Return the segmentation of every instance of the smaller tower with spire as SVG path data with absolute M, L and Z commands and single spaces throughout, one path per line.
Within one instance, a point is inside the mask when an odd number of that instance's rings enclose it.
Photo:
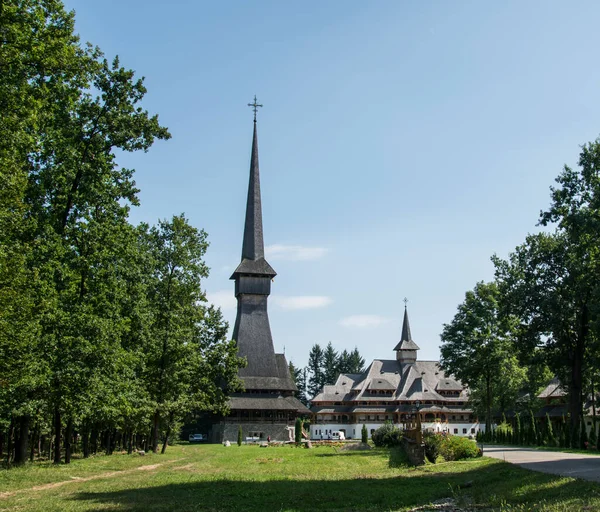
M 408 299 L 404 298 L 404 302 L 405 306 L 402 330 L 401 339 L 394 349 L 396 352 L 396 358 L 398 362 L 408 364 L 415 363 L 417 359 L 417 352 L 420 348 L 412 339 L 407 309 Z

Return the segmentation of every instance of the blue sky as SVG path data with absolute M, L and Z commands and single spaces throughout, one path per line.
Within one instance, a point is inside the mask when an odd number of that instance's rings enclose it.
M 259 142 L 264 228 L 269 261 L 278 273 L 270 301 L 270 318 L 276 350 L 303 367 L 312 344 L 332 342 L 337 350 L 358 348 L 367 360 L 394 357 L 393 349 L 400 336 L 404 297 L 408 297 L 413 338 L 421 346 L 420 359 L 438 359 L 442 325 L 451 321 L 466 290 L 494 275 L 489 258 L 494 252 L 504 257 L 535 228 L 539 212 L 549 204 L 549 187 L 565 163 L 575 166 L 580 145 L 600 134 L 599 3 L 542 1 L 473 2 L 361 1 L 290 2 L 272 1 L 244 2 L 67 0 L 67 7 L 76 11 L 76 27 L 82 39 L 100 46 L 109 59 L 118 54 L 123 65 L 146 77 L 148 91 L 143 107 L 158 114 L 174 138 L 157 144 L 146 154 L 122 155 L 120 164 L 135 168 L 142 206 L 132 211 L 132 222 L 152 222 L 184 211 L 194 225 L 207 231 L 211 245 L 205 258 L 212 271 L 204 286 L 210 299 L 221 305 L 231 325 L 235 318 L 233 283 L 228 278 L 240 259 L 252 129 L 252 111 L 246 106 L 256 94 L 264 107 L 259 113 Z

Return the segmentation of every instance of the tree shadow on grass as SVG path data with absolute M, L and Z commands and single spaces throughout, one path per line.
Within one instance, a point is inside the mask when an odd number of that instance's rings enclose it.
M 374 456 L 385 457 L 387 454 L 374 450 L 361 450 L 363 451 L 355 450 L 350 450 L 346 451 L 341 451 L 334 453 L 329 453 L 315 454 L 316 457 L 337 457 L 342 456 L 365 457 Z
M 87 502 L 88 507 L 107 508 L 130 512 L 195 511 L 298 511 L 355 511 L 394 510 L 419 506 L 447 497 L 466 499 L 475 504 L 498 506 L 502 501 L 532 505 L 542 502 L 548 504 L 557 501 L 568 510 L 600 510 L 600 498 L 590 498 L 600 495 L 600 486 L 591 483 L 566 479 L 529 471 L 501 462 L 470 470 L 467 463 L 461 472 L 439 472 L 432 468 L 400 473 L 395 477 L 375 478 L 371 475 L 343 480 L 287 480 L 252 481 L 252 475 L 240 474 L 240 480 L 218 479 L 201 481 L 202 474 L 190 475 L 199 480 L 152 486 L 152 480 L 144 482 L 145 487 L 109 492 L 84 492 L 73 495 L 71 499 Z

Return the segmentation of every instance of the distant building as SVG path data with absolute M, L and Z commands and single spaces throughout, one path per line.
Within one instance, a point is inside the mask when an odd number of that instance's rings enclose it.
M 568 401 L 568 393 L 563 387 L 559 379 L 555 376 L 542 391 L 536 397 L 543 402 L 543 407 L 534 415 L 542 423 L 547 415 L 553 423 L 562 424 L 563 420 L 567 420 L 569 412 Z M 590 435 L 594 429 L 594 417 L 597 423 L 600 422 L 600 416 L 598 395 L 594 398 L 590 393 L 584 397 L 583 404 L 583 417 L 588 435 Z M 595 439 L 592 443 L 595 444 Z
M 370 435 L 387 420 L 402 428 L 415 421 L 416 414 L 420 414 L 423 429 L 435 432 L 445 432 L 462 436 L 475 435 L 481 427 L 483 431 L 486 426 L 479 424 L 468 405 L 468 391 L 460 382 L 444 374 L 437 361 L 419 361 L 417 355 L 419 347 L 412 339 L 407 311 L 405 307 L 401 339 L 394 349 L 397 358 L 391 360 L 375 359 L 363 374 L 341 374 L 334 385 L 326 385 L 311 401 L 312 419 L 310 433 L 311 439 L 328 439 L 336 432 L 344 432 L 346 438 L 361 438 L 361 425 L 365 424 Z
M 260 440 L 267 439 L 285 441 L 294 439 L 294 424 L 298 415 L 308 415 L 309 411 L 294 395 L 297 388 L 291 377 L 285 355 L 275 354 L 267 310 L 267 303 L 272 281 L 276 273 L 264 257 L 264 248 L 256 119 L 255 117 L 251 157 L 250 173 L 241 261 L 231 277 L 235 282 L 235 295 L 237 299 L 237 313 L 232 337 L 237 343 L 239 356 L 247 358 L 247 366 L 239 371 L 239 375 L 245 386 L 245 392 L 233 394 L 229 400 L 230 414 L 213 427 L 213 441 L 220 442 L 226 440 L 233 441 L 237 439 L 239 426 L 242 425 L 242 435 L 244 439 Z

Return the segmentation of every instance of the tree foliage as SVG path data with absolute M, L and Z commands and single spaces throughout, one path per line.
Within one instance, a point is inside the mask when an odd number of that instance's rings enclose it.
M 125 448 L 147 441 L 150 426 L 167 441 L 184 409 L 223 410 L 228 389 L 237 386 L 235 375 L 239 365 L 233 344 L 226 340 L 227 327 L 218 310 L 206 305 L 199 286 L 209 271 L 201 260 L 207 246 L 205 234 L 190 226 L 182 215 L 155 227 L 133 227 L 129 222 L 130 207 L 139 205 L 133 170 L 120 166 L 116 160 L 121 152 L 146 151 L 158 140 L 171 138 L 169 132 L 141 104 L 146 91 L 143 81 L 117 59 L 107 60 L 98 48 L 81 44 L 74 31 L 74 17 L 58 0 L 6 0 L 0 3 L 0 175 L 0 324 L 0 435 L 15 445 L 14 454 L 9 450 L 8 461 L 24 462 L 29 438 L 54 448 L 54 461 L 70 461 L 74 440 L 80 439 L 85 457 L 102 446 L 109 454 L 117 444 Z
M 360 354 L 357 348 L 350 352 L 343 350 L 340 354 L 334 349 L 330 341 L 324 350 L 319 344 L 313 345 L 309 354 L 308 365 L 306 369 L 309 374 L 307 386 L 308 397 L 313 397 L 322 389 L 324 385 L 331 385 L 335 383 L 339 375 L 343 373 L 359 374 L 364 371 L 365 360 Z
M 469 386 L 473 406 L 486 420 L 486 425 L 492 425 L 493 410 L 503 412 L 514 403 L 525 378 L 525 371 L 520 365 L 514 353 L 514 319 L 503 317 L 499 309 L 499 292 L 495 283 L 487 283 L 479 282 L 473 290 L 466 293 L 465 301 L 458 307 L 458 311 L 451 323 L 444 325 L 442 335 L 441 358 L 440 363 L 443 368 Z

